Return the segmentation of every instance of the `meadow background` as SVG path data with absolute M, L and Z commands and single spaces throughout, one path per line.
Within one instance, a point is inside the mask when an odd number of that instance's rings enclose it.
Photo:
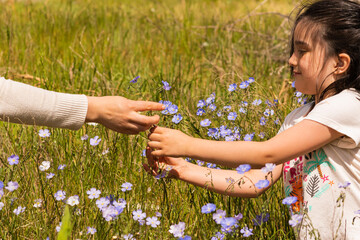
M 171 122 L 172 116 L 159 114 L 163 117 L 160 125 L 176 128 L 196 137 L 207 138 L 208 128 L 200 126 L 200 121 L 206 118 L 211 119 L 213 128 L 222 125 L 240 128 L 241 141 L 248 134 L 252 134 L 253 140 L 263 141 L 275 135 L 286 115 L 298 105 L 291 83 L 287 61 L 289 53 L 288 44 L 292 22 L 289 16 L 298 1 L 291 0 L 233 1 L 208 0 L 198 1 L 84 0 L 24 1 L 0 1 L 0 76 L 50 90 L 95 96 L 108 95 L 119 95 L 132 99 L 143 99 L 155 101 L 170 101 L 177 106 L 183 120 L 177 124 Z M 289 218 L 287 208 L 280 202 L 284 197 L 281 181 L 257 199 L 235 198 L 221 195 L 171 179 L 156 179 L 145 172 L 141 164 L 147 160 L 141 155 L 146 145 L 146 133 L 130 136 L 115 133 L 102 127 L 85 124 L 80 131 L 50 129 L 50 136 L 45 138 L 39 136 L 39 130 L 45 128 L 36 126 L 25 126 L 0 122 L 0 180 L 6 185 L 11 181 L 17 181 L 20 187 L 12 192 L 4 189 L 4 194 L 0 200 L 4 205 L 0 212 L 0 239 L 55 239 L 66 202 L 56 200 L 54 194 L 60 190 L 66 191 L 66 197 L 78 195 L 79 204 L 69 206 L 73 224 L 71 239 L 122 239 L 132 233 L 134 239 L 176 239 L 169 231 L 171 225 L 184 221 L 186 225 L 184 233 L 194 239 L 211 239 L 221 228 L 212 218 L 211 214 L 201 214 L 201 207 L 208 203 L 213 203 L 230 217 L 240 213 L 244 216 L 232 234 L 226 234 L 225 239 L 241 239 L 243 234 L 239 231 L 246 226 L 254 230 L 251 239 L 294 239 L 294 234 L 288 223 Z M 101 191 L 100 197 L 122 198 L 126 201 L 123 212 L 114 219 L 106 221 L 96 204 L 96 199 L 89 199 L 87 191 L 94 187 Z M 238 115 L 235 121 L 229 121 L 225 115 L 217 118 L 209 109 L 204 116 L 196 116 L 198 101 L 209 97 L 214 92 L 218 111 L 224 106 L 231 106 Z M 160 223 L 157 227 L 139 224 L 131 213 L 140 208 L 149 218 L 157 215 Z M 231 93 L 228 89 L 230 84 L 243 82 L 253 76 L 255 82 L 245 89 L 238 88 Z M 265 125 L 258 123 L 266 109 L 274 109 L 274 115 L 268 116 Z M 262 214 L 268 214 L 269 219 L 261 224 L 254 224 L 253 219 Z M 7 159 L 12 155 L 19 156 L 19 164 L 10 165 Z M 132 183 L 132 190 L 123 192 L 121 185 L 126 182 Z M 248 101 L 246 113 L 238 112 L 242 101 Z M 43 161 L 50 161 L 50 168 L 45 171 L 39 169 Z M 101 140 L 98 145 L 92 146 L 89 140 L 97 135 Z M 171 87 L 167 92 L 163 87 L 162 81 L 167 81 Z M 27 208 L 18 215 L 13 212 L 20 206 Z M 33 207 L 37 198 L 42 200 L 40 207 Z M 88 233 L 88 226 L 97 229 L 95 234 Z M 129 82 L 137 76 L 141 76 L 136 83 Z M 263 102 L 258 105 L 250 104 L 259 99 Z M 50 172 L 55 174 L 50 180 L 46 177 Z M 86 140 L 81 139 L 85 134 L 90 137 Z M 61 165 L 67 165 L 62 169 L 57 169 Z

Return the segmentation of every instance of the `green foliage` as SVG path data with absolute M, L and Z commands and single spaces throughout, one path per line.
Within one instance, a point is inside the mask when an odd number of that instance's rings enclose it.
M 71 222 L 71 216 L 70 212 L 69 207 L 67 204 L 65 207 L 63 216 L 61 222 L 62 223 L 61 226 L 59 233 L 57 237 L 57 240 L 66 240 L 70 238 L 71 236 L 72 225 Z

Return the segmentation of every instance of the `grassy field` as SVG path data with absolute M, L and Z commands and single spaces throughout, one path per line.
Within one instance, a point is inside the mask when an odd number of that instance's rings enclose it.
M 238 126 L 241 141 L 248 134 L 253 134 L 253 140 L 264 141 L 276 134 L 284 117 L 298 105 L 291 84 L 287 62 L 289 37 L 292 21 L 288 17 L 298 2 L 293 0 L 235 1 L 206 0 L 200 1 L 80 0 L 47 1 L 1 1 L 0 24 L 0 75 L 12 79 L 50 90 L 96 96 L 105 95 L 119 95 L 134 99 L 143 99 L 155 101 L 169 101 L 177 105 L 183 120 L 177 124 L 172 122 L 172 116 L 163 115 L 160 125 L 180 129 L 194 137 L 209 138 L 208 129 L 200 126 L 200 120 L 211 119 L 213 128 L 225 125 L 234 130 Z M 218 209 L 226 210 L 227 216 L 243 215 L 236 228 L 223 239 L 242 239 L 241 229 L 246 226 L 254 230 L 251 239 L 294 239 L 294 234 L 288 223 L 289 218 L 287 208 L 280 203 L 284 196 L 281 181 L 257 199 L 234 198 L 221 195 L 171 179 L 155 179 L 143 170 L 142 163 L 147 160 L 141 155 L 146 145 L 146 132 L 136 136 L 128 136 L 115 133 L 100 126 L 86 125 L 79 131 L 50 129 L 50 137 L 39 137 L 39 130 L 44 128 L 36 126 L 24 126 L 0 122 L 0 179 L 7 187 L 9 182 L 18 182 L 19 186 L 14 192 L 3 189 L 4 194 L 0 200 L 4 205 L 0 213 L 0 239 L 56 239 L 65 206 L 69 206 L 72 226 L 71 239 L 122 239 L 131 233 L 134 239 L 176 239 L 169 231 L 171 225 L 184 221 L 186 225 L 184 233 L 194 239 L 211 239 L 222 227 L 213 220 L 212 214 L 201 214 L 201 207 L 208 203 L 214 203 Z M 120 202 L 122 212 L 110 220 L 105 218 L 95 203 L 103 196 Z M 216 111 L 197 116 L 197 102 L 202 99 L 206 100 L 214 92 Z M 133 211 L 141 210 L 149 217 L 157 216 L 160 223 L 156 228 L 133 219 Z M 256 80 L 249 87 L 230 92 L 229 85 L 234 83 L 238 84 L 252 77 Z M 235 121 L 228 120 L 224 106 L 231 106 L 238 115 Z M 267 117 L 265 126 L 258 123 L 266 109 L 274 109 L 274 115 Z M 98 199 L 90 199 L 87 193 L 92 187 L 102 191 Z M 254 224 L 253 219 L 262 214 L 270 217 L 263 224 Z M 64 201 L 71 196 L 78 196 L 78 203 L 71 206 Z M 12 155 L 19 156 L 19 164 L 10 165 L 7 159 Z M 58 200 L 55 195 L 60 189 L 66 193 L 66 199 Z M 45 160 L 51 163 L 49 168 L 42 172 L 39 168 Z M 95 147 L 88 141 L 96 136 L 102 139 Z M 122 183 L 132 183 L 132 190 L 122 191 Z M 167 81 L 172 88 L 167 92 L 163 89 L 162 81 Z M 18 215 L 13 212 L 20 206 L 27 208 Z M 97 229 L 95 234 L 88 233 L 88 226 Z M 135 84 L 129 82 L 137 76 L 141 76 Z M 259 98 L 262 103 L 258 105 L 251 104 Z M 246 107 L 246 113 L 239 112 L 241 107 Z M 222 110 L 223 116 L 216 116 L 218 110 Z M 85 134 L 90 137 L 86 140 L 81 139 Z M 247 107 L 240 104 L 247 100 Z M 50 180 L 48 173 L 55 174 Z M 40 198 L 41 204 L 35 204 Z

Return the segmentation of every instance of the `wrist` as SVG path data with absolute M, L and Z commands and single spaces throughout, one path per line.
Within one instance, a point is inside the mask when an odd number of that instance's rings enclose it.
M 194 151 L 193 150 L 197 140 L 197 138 L 189 136 L 188 135 L 184 142 L 185 146 L 184 148 L 184 152 L 183 156 L 185 157 L 189 157 L 191 158 L 195 157 L 193 155 Z
M 97 97 L 91 97 L 87 96 L 88 104 L 87 114 L 86 115 L 85 122 L 98 122 L 99 115 L 97 110 L 96 103 Z
M 175 170 L 176 170 L 177 175 L 175 176 L 176 178 L 177 179 L 185 181 L 189 178 L 189 173 L 191 169 L 191 165 L 193 165 L 193 164 L 188 162 L 184 160 L 184 163 L 176 168 Z

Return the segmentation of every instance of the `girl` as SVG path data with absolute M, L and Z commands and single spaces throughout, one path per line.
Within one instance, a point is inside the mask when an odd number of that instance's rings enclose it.
M 360 119 L 357 115 L 360 111 L 360 4 L 347 0 L 320 0 L 302 8 L 296 18 L 291 39 L 291 55 L 289 62 L 296 89 L 302 93 L 314 96 L 314 101 L 295 110 L 287 116 L 277 136 L 265 142 L 222 142 L 193 138 L 179 131 L 155 126 L 149 135 L 147 154 L 149 165 L 145 165 L 146 170 L 156 175 L 160 162 L 171 166 L 170 176 L 224 194 L 241 197 L 256 197 L 271 186 L 253 188 L 253 184 L 266 179 L 266 174 L 260 168 L 269 163 L 277 165 L 272 170 L 272 179 L 270 185 L 283 176 L 285 196 L 296 196 L 297 201 L 290 206 L 291 213 L 300 223 L 297 228 L 299 239 L 359 239 L 360 222 L 356 220 L 360 211 Z M 245 181 L 241 188 L 235 187 L 230 192 L 227 178 L 239 179 L 239 173 L 234 170 L 209 169 L 192 164 L 179 157 L 184 156 L 234 168 L 240 165 L 239 170 L 249 163 L 253 169 L 243 175 L 251 181 Z

